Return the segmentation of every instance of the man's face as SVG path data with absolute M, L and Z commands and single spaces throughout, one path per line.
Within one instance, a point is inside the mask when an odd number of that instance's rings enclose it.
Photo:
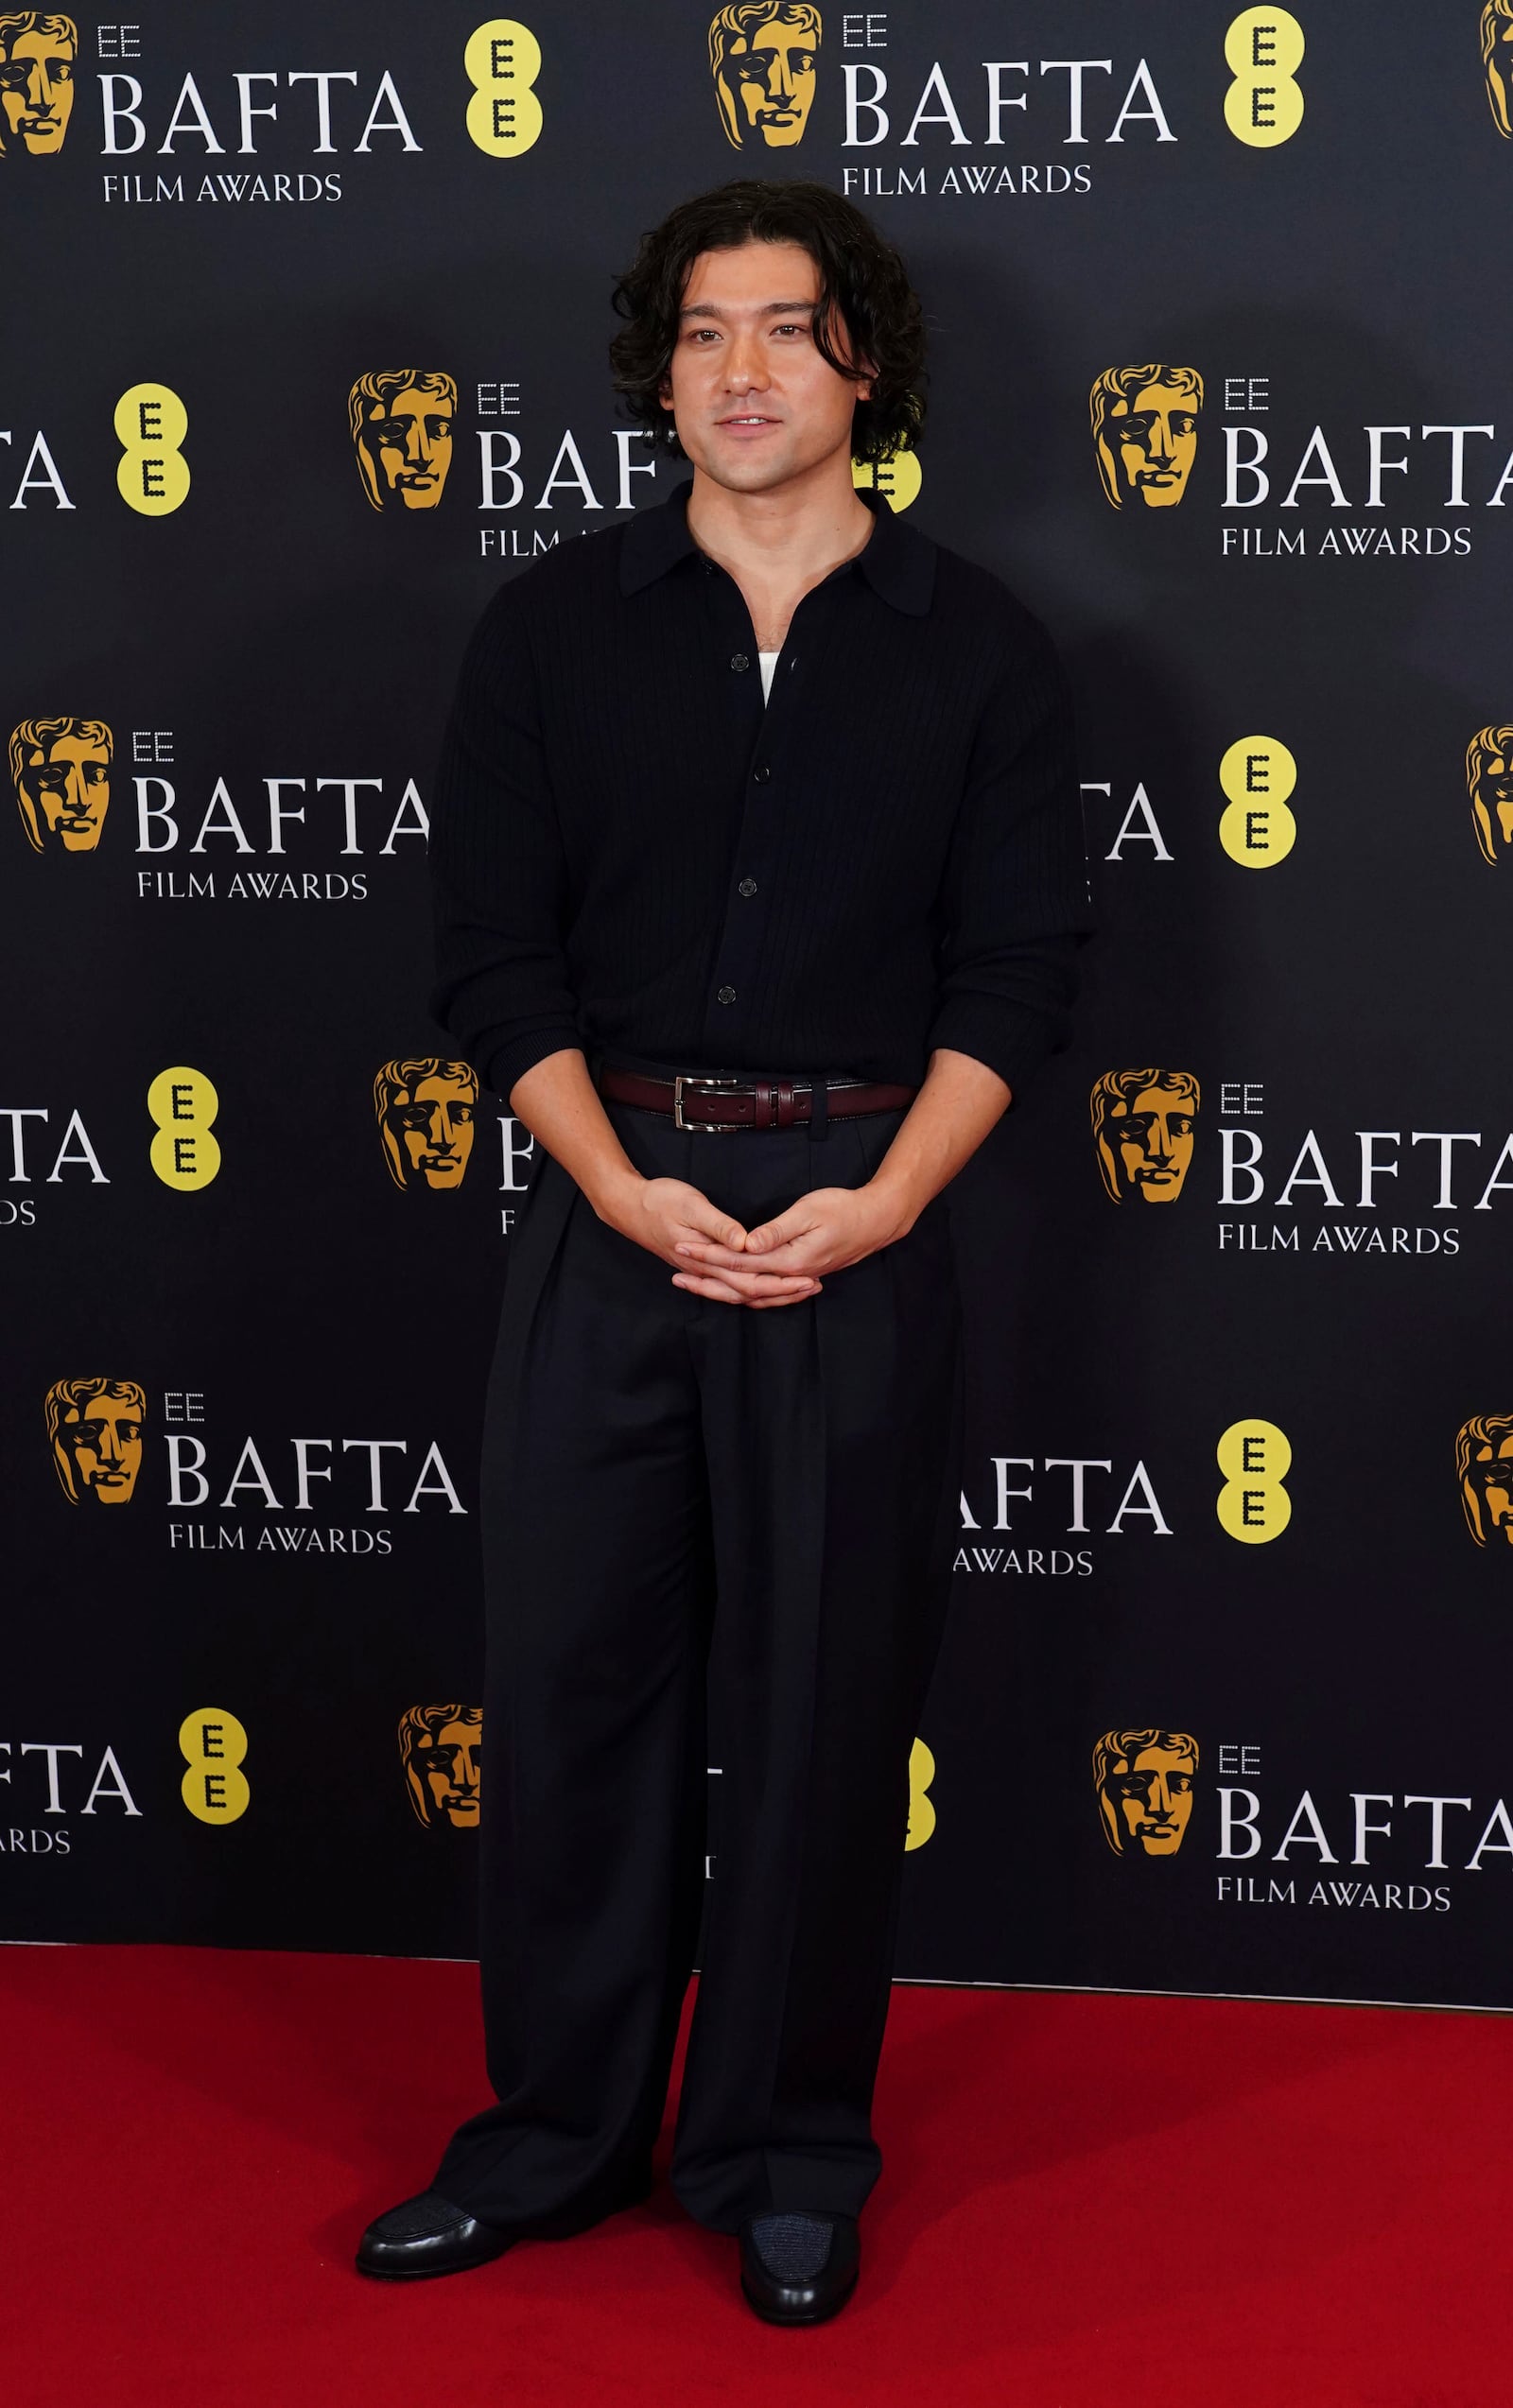
M 1498 758 L 1489 763 L 1477 780 L 1473 794 L 1473 804 L 1492 852 L 1496 855 L 1513 849 L 1513 768 L 1505 759 Z
M 374 466 L 380 503 L 395 493 L 406 510 L 431 509 L 440 500 L 452 457 L 452 407 L 445 394 L 424 394 L 411 386 L 391 396 L 387 403 L 369 403 L 361 437 Z
M 73 44 L 63 36 L 34 31 L 15 36 L 0 67 L 0 99 L 7 138 L 19 135 L 28 153 L 54 154 L 61 148 L 73 102 L 75 56 Z
M 1504 1542 L 1513 1547 L 1513 1431 L 1491 1443 L 1484 1443 L 1467 1467 L 1464 1478 L 1465 1491 L 1478 1530 L 1485 1544 L 1501 1535 Z
M 815 83 L 816 36 L 813 28 L 780 24 L 774 15 L 749 34 L 734 38 L 722 62 L 722 78 L 744 145 L 756 134 L 769 147 L 790 147 L 801 142 L 813 98 Z
M 21 771 L 22 796 L 39 838 L 57 838 L 66 851 L 91 851 L 97 845 L 110 798 L 110 755 L 104 746 L 75 734 L 53 737 L 45 752 L 35 747 Z
M 391 1105 L 389 1119 L 401 1153 L 407 1186 L 414 1183 L 417 1173 L 430 1188 L 455 1188 L 461 1185 L 472 1148 L 476 1119 L 476 1100 L 469 1083 L 439 1075 L 419 1082 L 409 1101 Z
M 1126 499 L 1136 497 L 1151 508 L 1170 507 L 1181 502 L 1195 455 L 1197 413 L 1194 397 L 1159 382 L 1141 389 L 1127 402 L 1115 402 L 1099 439 L 1114 466 L 1118 492 Z
M 1099 1141 L 1122 1197 L 1136 1196 L 1148 1203 L 1169 1202 L 1178 1196 L 1192 1157 L 1194 1118 L 1191 1103 L 1169 1087 L 1151 1087 L 1139 1092 L 1128 1104 L 1115 1104 L 1103 1123 Z
M 855 385 L 823 359 L 810 331 L 821 283 L 817 265 L 801 245 L 750 241 L 737 248 L 699 254 L 688 275 L 663 402 L 672 409 L 682 448 L 700 470 L 731 492 L 764 492 L 779 486 L 840 452 L 849 459 L 854 406 L 870 387 Z M 834 347 L 846 356 L 843 332 Z
M 475 1828 L 479 1819 L 481 1757 L 480 1724 L 456 1722 L 443 1725 L 432 1741 L 416 1749 L 411 1759 L 412 1772 L 426 1786 L 432 1822 L 443 1814 L 456 1828 Z
M 1104 1794 L 1123 1828 L 1126 1842 L 1137 1842 L 1147 1856 L 1173 1856 L 1179 1849 L 1190 1817 L 1194 1769 L 1191 1758 L 1184 1753 L 1152 1746 L 1112 1767 L 1104 1779 Z
M 141 1412 L 134 1400 L 101 1396 L 69 1409 L 59 1427 L 54 1442 L 66 1487 L 77 1501 L 91 1499 L 101 1506 L 130 1501 L 141 1464 L 143 1448 Z

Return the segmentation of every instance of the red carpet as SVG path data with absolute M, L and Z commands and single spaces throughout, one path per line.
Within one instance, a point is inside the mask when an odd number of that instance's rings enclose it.
M 350 2271 L 350 2249 L 367 2218 L 425 2181 L 447 2129 L 484 2098 L 471 1966 L 177 1949 L 9 1949 L 0 1951 L 7 2082 L 0 2398 L 19 2408 L 579 2408 L 594 2403 L 906 2403 L 931 2408 L 1506 2408 L 1513 2220 L 1513 2034 L 1502 2018 L 1245 2003 L 899 1989 L 878 2098 L 887 2171 L 866 2216 L 863 2290 L 839 2322 L 814 2332 L 770 2331 L 736 2297 L 733 2245 L 692 2227 L 666 2194 L 572 2243 L 521 2246 L 486 2269 L 434 2284 L 380 2288 Z

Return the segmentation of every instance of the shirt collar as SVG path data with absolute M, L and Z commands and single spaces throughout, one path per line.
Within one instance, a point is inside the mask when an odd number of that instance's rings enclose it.
M 876 524 L 867 544 L 847 566 L 859 572 L 883 601 L 912 616 L 927 615 L 930 607 L 937 548 L 931 540 L 901 519 L 876 488 L 857 488 L 861 500 L 873 512 Z M 679 484 L 662 502 L 638 509 L 623 528 L 618 582 L 622 595 L 632 596 L 667 572 L 678 560 L 697 554 L 698 549 L 687 525 L 687 509 L 692 480 Z

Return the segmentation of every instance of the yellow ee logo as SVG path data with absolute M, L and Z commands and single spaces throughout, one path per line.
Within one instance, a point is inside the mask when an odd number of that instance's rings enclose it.
M 1288 1525 L 1293 1505 L 1283 1483 L 1293 1460 L 1289 1439 L 1278 1427 L 1262 1419 L 1249 1418 L 1232 1423 L 1218 1442 L 1217 1460 L 1226 1482 L 1216 1500 L 1216 1513 L 1223 1528 L 1232 1538 L 1246 1544 L 1265 1543 L 1279 1535 Z
M 222 1709 L 207 1708 L 193 1710 L 181 1724 L 178 1742 L 188 1766 L 180 1785 L 184 1807 L 200 1821 L 212 1825 L 229 1824 L 242 1816 L 250 1802 L 250 1784 L 240 1768 L 248 1747 L 247 1734 L 237 1717 Z
M 933 1834 L 936 1825 L 936 1810 L 927 1793 L 936 1771 L 935 1759 L 930 1748 L 920 1740 L 915 1739 L 909 1760 L 910 1803 L 905 1849 L 909 1852 L 923 1846 Z
M 882 494 L 895 513 L 907 509 L 916 498 L 921 488 L 922 474 L 918 456 L 908 448 L 900 449 L 878 461 L 854 459 L 852 463 L 853 485 L 858 489 L 874 490 Z
M 165 1069 L 153 1080 L 148 1091 L 148 1108 L 157 1131 L 150 1144 L 149 1158 L 153 1170 L 164 1183 L 180 1190 L 205 1187 L 216 1178 L 221 1164 L 221 1148 L 210 1129 L 218 1110 L 218 1096 L 213 1083 L 204 1074 L 188 1066 Z
M 1305 37 L 1298 22 L 1286 9 L 1258 6 L 1246 9 L 1229 25 L 1225 43 L 1225 58 L 1235 79 L 1226 92 L 1224 107 L 1226 125 L 1237 140 L 1252 147 L 1272 147 L 1286 142 L 1296 132 L 1304 113 L 1304 95 L 1293 78 L 1304 56 Z
M 128 506 L 142 515 L 167 515 L 181 507 L 190 488 L 190 471 L 179 448 L 187 433 L 187 413 L 180 398 L 165 385 L 148 382 L 129 388 L 115 407 L 113 425 L 124 451 L 116 472 L 117 488 Z
M 1228 801 L 1219 823 L 1219 840 L 1229 858 L 1243 867 L 1261 869 L 1276 865 L 1290 854 L 1296 837 L 1296 822 L 1288 805 L 1297 775 L 1296 760 L 1285 744 L 1270 736 L 1251 736 L 1237 740 L 1226 749 L 1219 767 L 1219 783 Z
M 504 18 L 488 21 L 471 34 L 464 51 L 464 71 L 475 89 L 466 110 L 467 131 L 476 146 L 493 157 L 517 156 L 532 147 L 542 131 L 544 111 L 532 86 L 543 63 L 539 43 L 530 29 L 516 20 Z

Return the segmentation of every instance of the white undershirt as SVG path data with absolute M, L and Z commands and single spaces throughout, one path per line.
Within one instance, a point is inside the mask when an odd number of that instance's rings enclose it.
M 758 650 L 758 659 L 763 687 L 764 702 L 770 698 L 772 684 L 779 650 Z

